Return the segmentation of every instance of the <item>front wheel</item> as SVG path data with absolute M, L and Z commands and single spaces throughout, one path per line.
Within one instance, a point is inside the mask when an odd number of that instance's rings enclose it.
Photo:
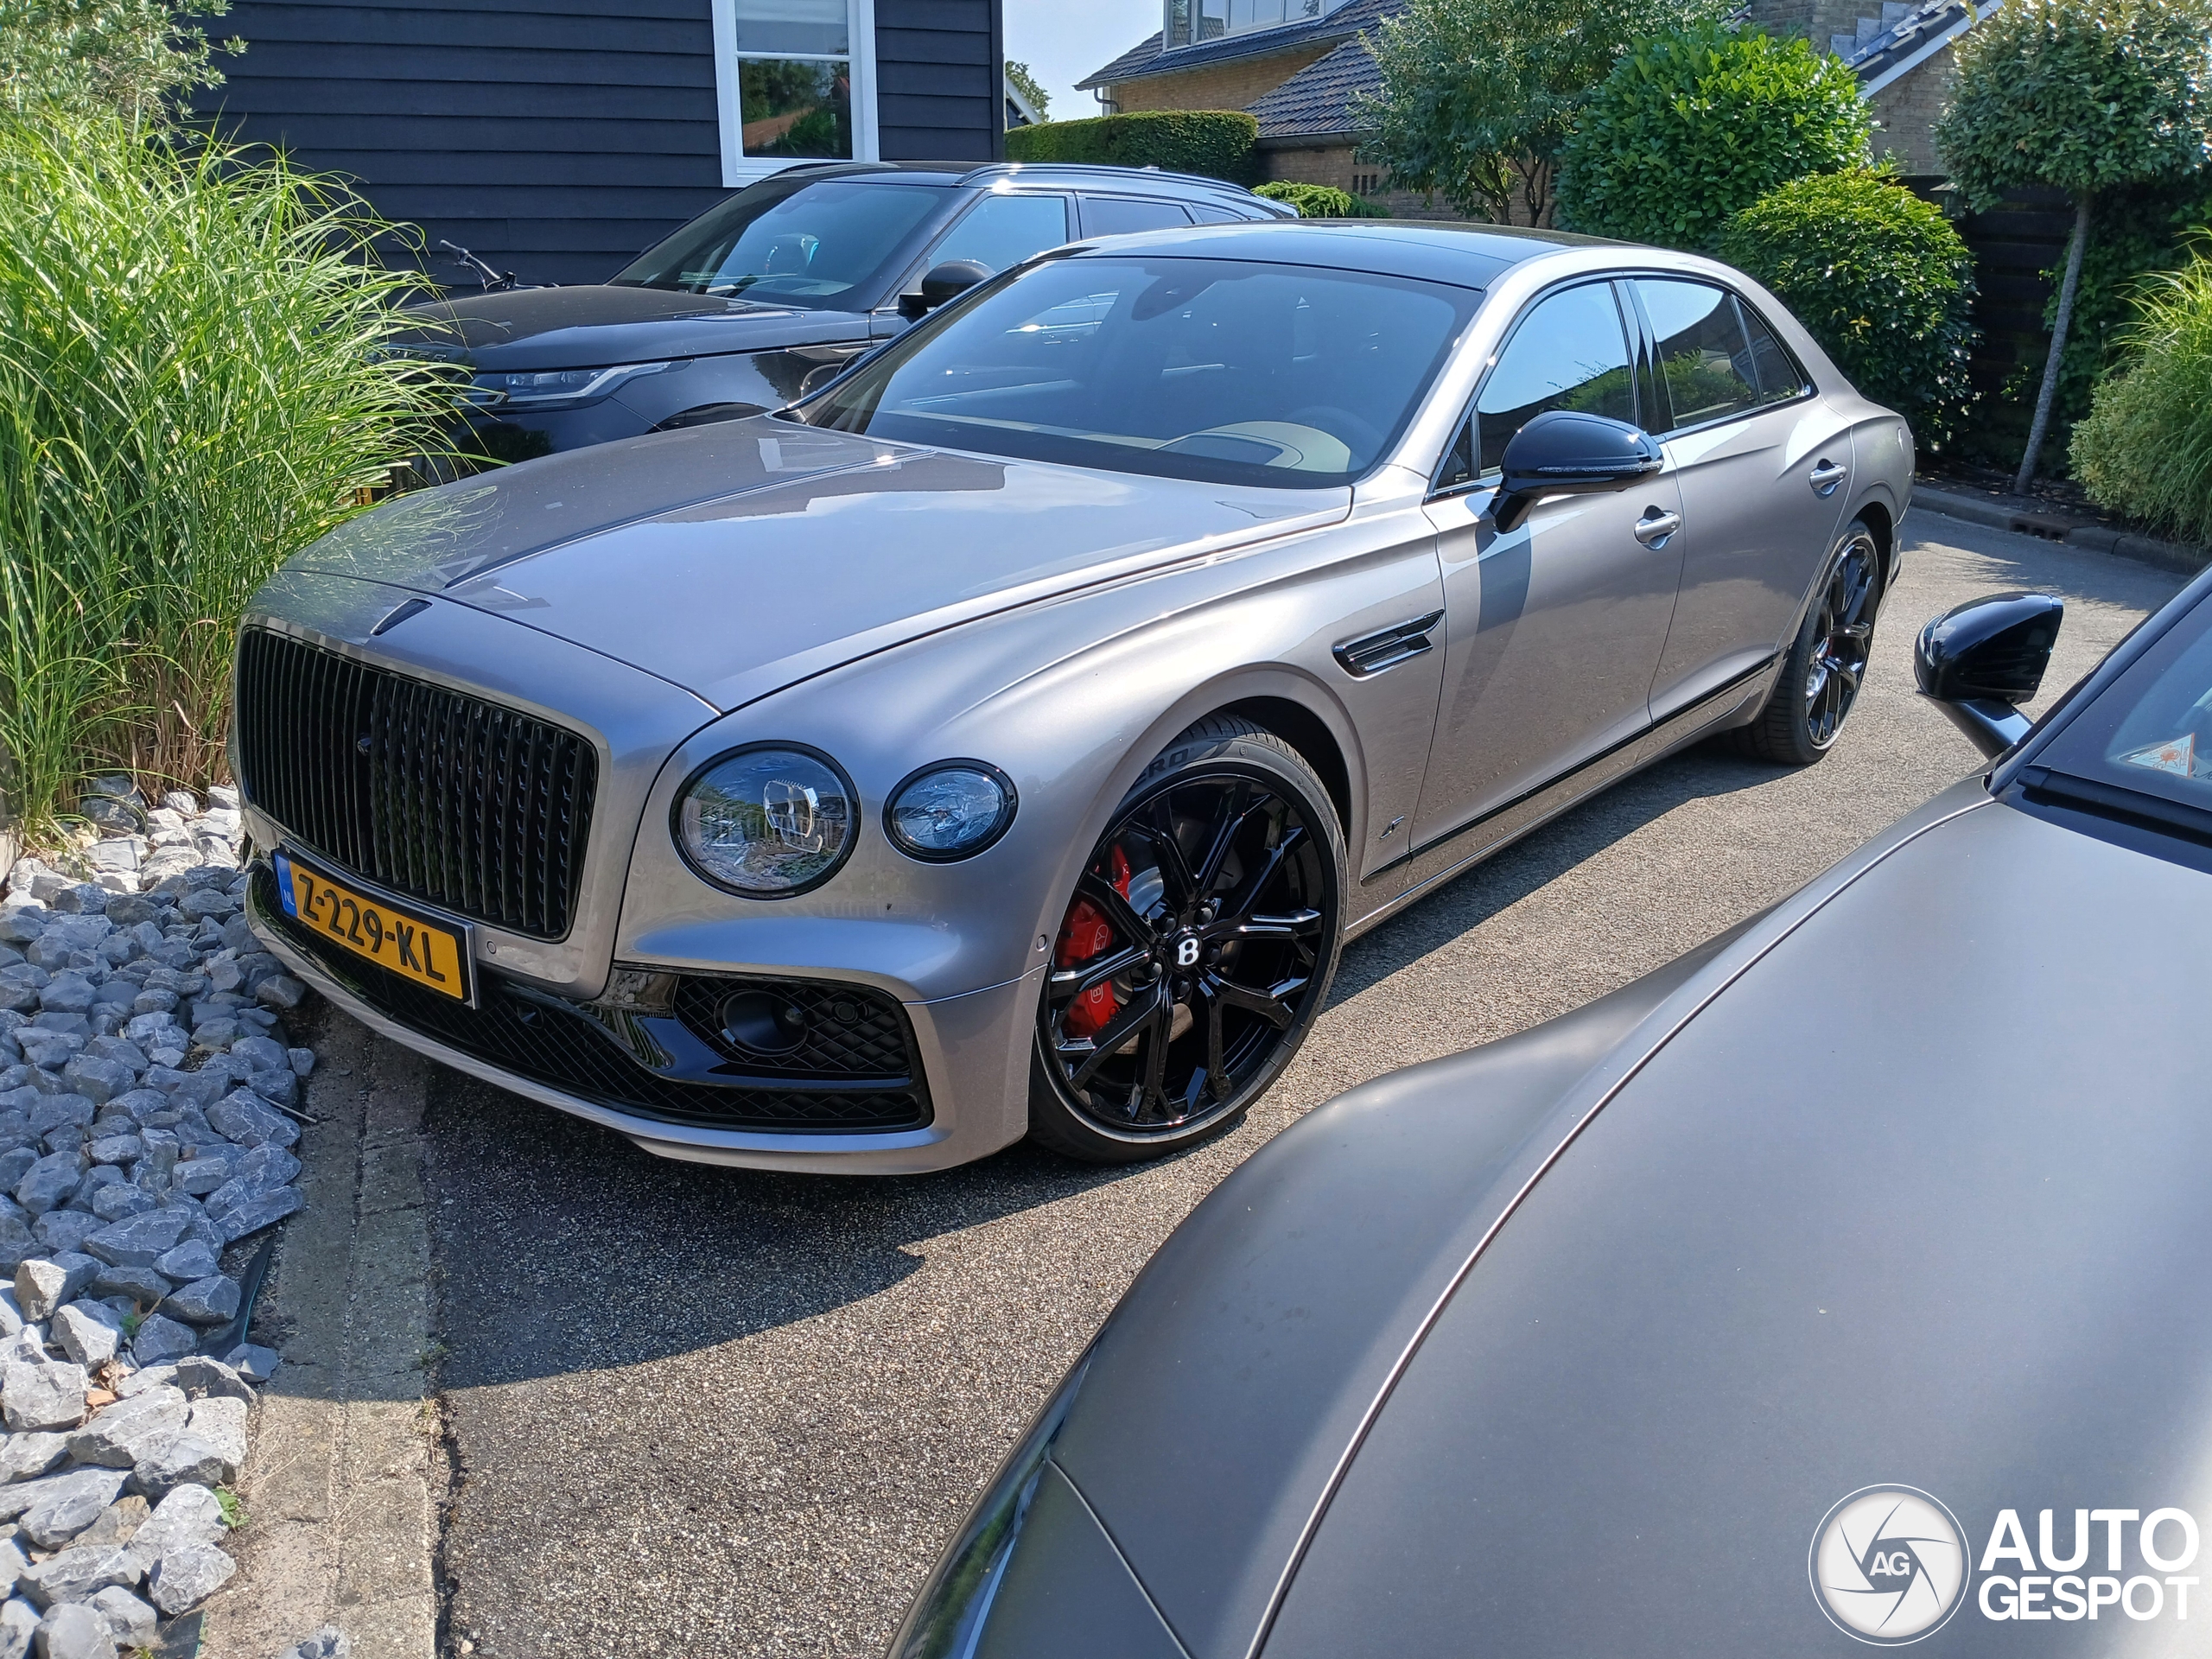
M 1336 815 L 1313 768 L 1281 739 L 1242 720 L 1213 715 L 1185 732 L 1138 778 L 1092 850 L 1065 911 L 1039 1007 L 1032 1072 L 1031 1135 L 1039 1143 L 1089 1162 L 1128 1163 L 1173 1152 L 1226 1128 L 1279 1076 L 1318 1018 L 1337 959 L 1345 855 Z
M 1741 729 L 1739 742 L 1751 754 L 1780 764 L 1802 766 L 1818 761 L 1834 745 L 1860 693 L 1869 663 L 1881 573 L 1879 546 L 1865 521 L 1854 519 L 1841 535 L 1825 568 L 1825 575 L 1766 704 L 1751 724 Z

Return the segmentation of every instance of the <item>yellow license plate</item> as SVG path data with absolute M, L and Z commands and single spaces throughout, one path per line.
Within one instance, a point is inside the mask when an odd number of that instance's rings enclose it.
M 282 851 L 273 858 L 282 903 L 287 913 L 349 951 L 425 988 L 463 1001 L 471 1001 L 469 944 L 461 932 L 382 900 L 370 899 Z

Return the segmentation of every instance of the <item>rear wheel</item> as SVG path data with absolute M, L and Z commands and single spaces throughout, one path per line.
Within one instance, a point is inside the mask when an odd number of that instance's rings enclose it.
M 1862 689 L 1869 661 L 1881 573 L 1879 546 L 1864 520 L 1853 520 L 1842 534 L 1828 562 L 1822 587 L 1815 598 L 1768 702 L 1756 720 L 1739 733 L 1739 741 L 1749 753 L 1778 764 L 1801 766 L 1818 761 L 1835 744 Z
M 1185 1147 L 1227 1127 L 1279 1076 L 1317 1019 L 1336 963 L 1345 857 L 1336 816 L 1313 770 L 1279 737 L 1243 721 L 1214 715 L 1187 730 L 1135 783 L 1091 853 L 1065 910 L 1038 1012 L 1030 1096 L 1032 1138 L 1061 1153 L 1095 1162 L 1135 1162 Z

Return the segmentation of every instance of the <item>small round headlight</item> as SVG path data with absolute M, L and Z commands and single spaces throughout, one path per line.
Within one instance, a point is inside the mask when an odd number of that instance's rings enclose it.
M 910 856 L 927 861 L 948 861 L 974 855 L 994 843 L 1011 823 L 1017 806 L 1013 780 L 997 768 L 980 760 L 959 760 L 935 763 L 910 776 L 893 791 L 885 810 L 885 830 L 894 845 Z
M 851 851 L 858 817 L 857 800 L 851 785 L 828 756 L 792 745 L 769 745 L 740 750 L 713 760 L 693 775 L 677 799 L 673 827 L 678 848 L 696 872 L 717 885 L 751 897 L 776 898 L 803 893 L 830 879 Z

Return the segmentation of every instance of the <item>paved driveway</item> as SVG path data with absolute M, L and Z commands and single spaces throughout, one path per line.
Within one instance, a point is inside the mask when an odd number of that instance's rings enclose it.
M 810 1179 L 661 1163 L 606 1134 L 446 1072 L 433 1084 L 428 1135 L 444 1389 L 457 1478 L 445 1542 L 448 1649 L 498 1659 L 644 1659 L 644 1656 L 876 1655 L 963 1508 L 1152 1250 L 1226 1173 L 1307 1109 L 1379 1071 L 1505 1035 L 1610 991 L 1783 895 L 1855 844 L 1974 766 L 1974 753 L 1910 689 L 1910 641 L 1925 618 L 1977 593 L 2032 584 L 2064 594 L 2069 607 L 2051 690 L 2063 689 L 2179 580 L 2082 550 L 1923 516 L 1878 637 L 1872 683 L 1839 750 L 1817 767 L 1789 772 L 1703 748 L 1674 758 L 1540 832 L 1350 949 L 1317 1033 L 1284 1079 L 1236 1132 L 1174 1160 L 1119 1172 L 1091 1172 L 1019 1147 L 961 1172 L 893 1180 Z

